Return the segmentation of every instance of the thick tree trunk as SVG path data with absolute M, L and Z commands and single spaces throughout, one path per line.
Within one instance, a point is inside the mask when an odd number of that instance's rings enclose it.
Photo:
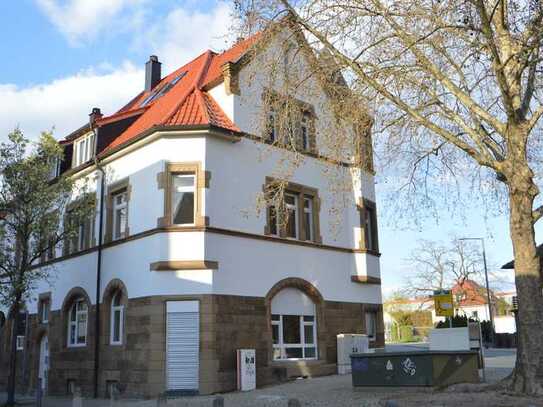
M 17 353 L 17 331 L 19 323 L 20 313 L 19 311 L 20 307 L 20 301 L 21 300 L 17 299 L 14 304 L 12 312 L 13 312 L 10 347 L 9 372 L 7 387 L 7 401 L 6 406 L 14 406 L 15 404 L 16 371 Z
M 537 255 L 534 229 L 532 217 L 533 204 L 537 191 L 531 177 L 518 177 L 510 181 L 510 231 L 514 251 L 515 279 L 518 298 L 518 324 L 517 328 L 518 338 L 517 358 L 515 369 L 511 378 L 511 386 L 513 391 L 528 394 L 543 395 L 543 306 L 542 283 L 540 271 L 540 260 Z

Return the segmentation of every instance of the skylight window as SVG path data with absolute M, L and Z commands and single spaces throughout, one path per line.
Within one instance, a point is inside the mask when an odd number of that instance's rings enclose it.
M 140 105 L 140 107 L 144 107 L 153 101 L 161 97 L 174 87 L 187 73 L 185 70 L 163 86 L 156 90 L 146 97 Z

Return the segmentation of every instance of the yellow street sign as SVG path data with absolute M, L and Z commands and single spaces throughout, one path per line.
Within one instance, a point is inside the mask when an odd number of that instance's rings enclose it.
M 454 312 L 452 292 L 449 290 L 443 290 L 439 291 L 434 291 L 434 296 L 433 294 L 435 308 L 436 316 L 441 316 L 450 317 L 454 316 Z

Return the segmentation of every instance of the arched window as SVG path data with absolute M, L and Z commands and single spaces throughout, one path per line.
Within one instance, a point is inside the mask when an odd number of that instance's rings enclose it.
M 312 300 L 302 292 L 293 288 L 285 288 L 273 297 L 271 304 L 271 319 L 273 339 L 273 357 L 276 360 L 295 359 L 317 359 L 317 353 L 316 308 Z
M 121 345 L 123 342 L 124 320 L 124 307 L 121 302 L 122 298 L 122 291 L 118 289 L 114 294 L 111 301 L 110 324 L 110 345 Z
M 82 298 L 76 298 L 70 308 L 68 324 L 68 347 L 86 346 L 87 340 L 88 307 L 87 302 Z

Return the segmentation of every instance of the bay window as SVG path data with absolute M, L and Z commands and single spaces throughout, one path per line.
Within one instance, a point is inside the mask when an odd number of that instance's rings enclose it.
M 172 218 L 171 222 L 175 225 L 189 225 L 194 224 L 195 214 L 195 174 L 177 173 L 173 173 L 171 178 L 172 182 L 171 189 L 172 190 L 171 197 Z
M 68 347 L 72 347 L 85 346 L 87 342 L 87 334 L 88 312 L 88 306 L 84 299 L 80 298 L 75 300 L 71 307 L 69 312 L 68 329 Z
M 159 227 L 200 227 L 205 226 L 209 223 L 207 217 L 203 215 L 202 203 L 204 195 L 204 188 L 208 188 L 211 175 L 208 171 L 202 170 L 200 162 L 190 162 L 188 163 L 167 163 L 165 172 L 158 175 L 159 188 L 164 190 L 164 216 L 160 217 L 157 222 Z

